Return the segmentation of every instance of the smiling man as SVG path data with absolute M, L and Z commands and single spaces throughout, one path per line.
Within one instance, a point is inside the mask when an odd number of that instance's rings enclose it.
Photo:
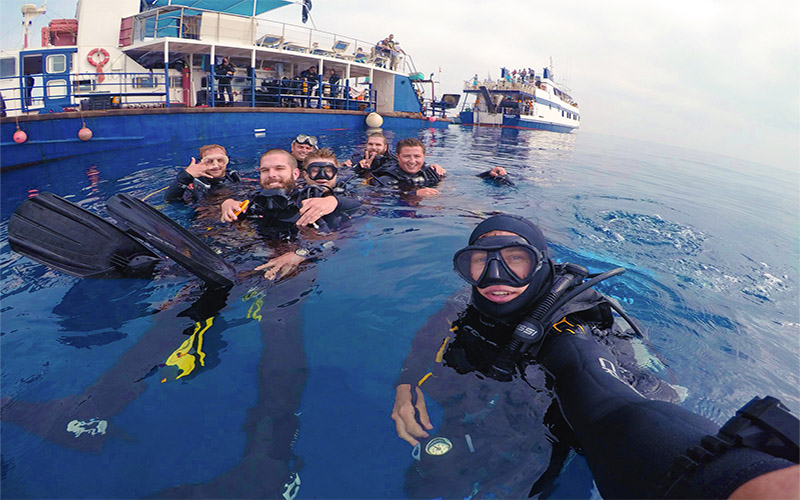
M 406 192 L 414 192 L 417 196 L 426 197 L 438 195 L 439 191 L 433 188 L 446 174 L 446 170 L 437 164 L 428 165 L 425 163 L 426 151 L 422 142 L 415 138 L 408 138 L 399 142 L 396 147 L 397 162 L 389 165 L 384 169 L 374 175 L 375 183 L 381 186 L 396 186 Z
M 197 201 L 206 196 L 209 192 L 227 184 L 237 183 L 241 180 L 239 174 L 234 170 L 227 170 L 229 159 L 225 148 L 217 144 L 203 145 L 199 150 L 200 162 L 193 157 L 189 166 L 179 172 L 175 180 L 169 187 L 165 195 L 165 201 Z

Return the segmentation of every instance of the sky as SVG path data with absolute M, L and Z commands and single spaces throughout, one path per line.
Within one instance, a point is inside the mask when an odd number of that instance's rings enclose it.
M 579 104 L 581 113 L 581 130 L 678 146 L 747 160 L 788 170 L 800 171 L 800 2 L 794 0 L 742 1 L 674 0 L 670 2 L 581 0 L 554 2 L 523 0 L 482 1 L 474 0 L 409 0 L 390 2 L 359 0 L 315 0 L 311 15 L 317 29 L 375 42 L 392 32 L 421 72 L 441 80 L 436 92 L 459 93 L 465 81 L 474 76 L 498 78 L 500 67 L 541 69 L 552 61 L 557 81 L 564 81 Z M 20 7 L 23 2 L 2 0 L 0 44 L 4 49 L 21 45 L 22 35 Z M 38 44 L 40 28 L 52 19 L 74 17 L 75 0 L 49 0 L 48 13 L 33 24 L 32 39 Z M 293 5 L 269 13 L 263 17 L 301 25 L 299 6 Z

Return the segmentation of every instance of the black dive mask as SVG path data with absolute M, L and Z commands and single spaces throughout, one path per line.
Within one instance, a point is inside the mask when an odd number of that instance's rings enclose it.
M 480 238 L 472 244 L 456 252 L 453 259 L 454 268 L 459 275 L 472 285 L 481 288 L 485 288 L 492 285 L 504 285 L 512 287 L 521 287 L 531 283 L 532 279 L 542 268 L 545 258 L 539 249 L 531 245 L 521 236 L 495 236 Z
M 338 171 L 337 167 L 332 162 L 314 162 L 305 167 L 305 169 L 309 177 L 309 178 L 316 181 L 321 179 L 328 180 L 332 180 L 337 175 Z

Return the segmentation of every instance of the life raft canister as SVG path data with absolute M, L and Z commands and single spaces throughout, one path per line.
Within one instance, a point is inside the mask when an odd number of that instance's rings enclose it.
M 110 57 L 108 51 L 102 48 L 94 48 L 88 53 L 87 60 L 91 65 L 96 67 L 97 79 L 98 83 L 102 83 L 105 79 L 103 71 L 103 66 L 108 63 Z M 100 53 L 100 57 L 96 56 Z

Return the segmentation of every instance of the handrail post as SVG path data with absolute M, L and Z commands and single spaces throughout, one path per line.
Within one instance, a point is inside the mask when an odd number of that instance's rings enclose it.
M 255 84 L 256 78 L 255 67 L 251 66 L 250 68 L 251 72 L 251 107 L 255 108 L 255 92 L 256 88 Z
M 346 110 L 350 110 L 350 90 L 349 79 L 345 79 L 345 108 Z

